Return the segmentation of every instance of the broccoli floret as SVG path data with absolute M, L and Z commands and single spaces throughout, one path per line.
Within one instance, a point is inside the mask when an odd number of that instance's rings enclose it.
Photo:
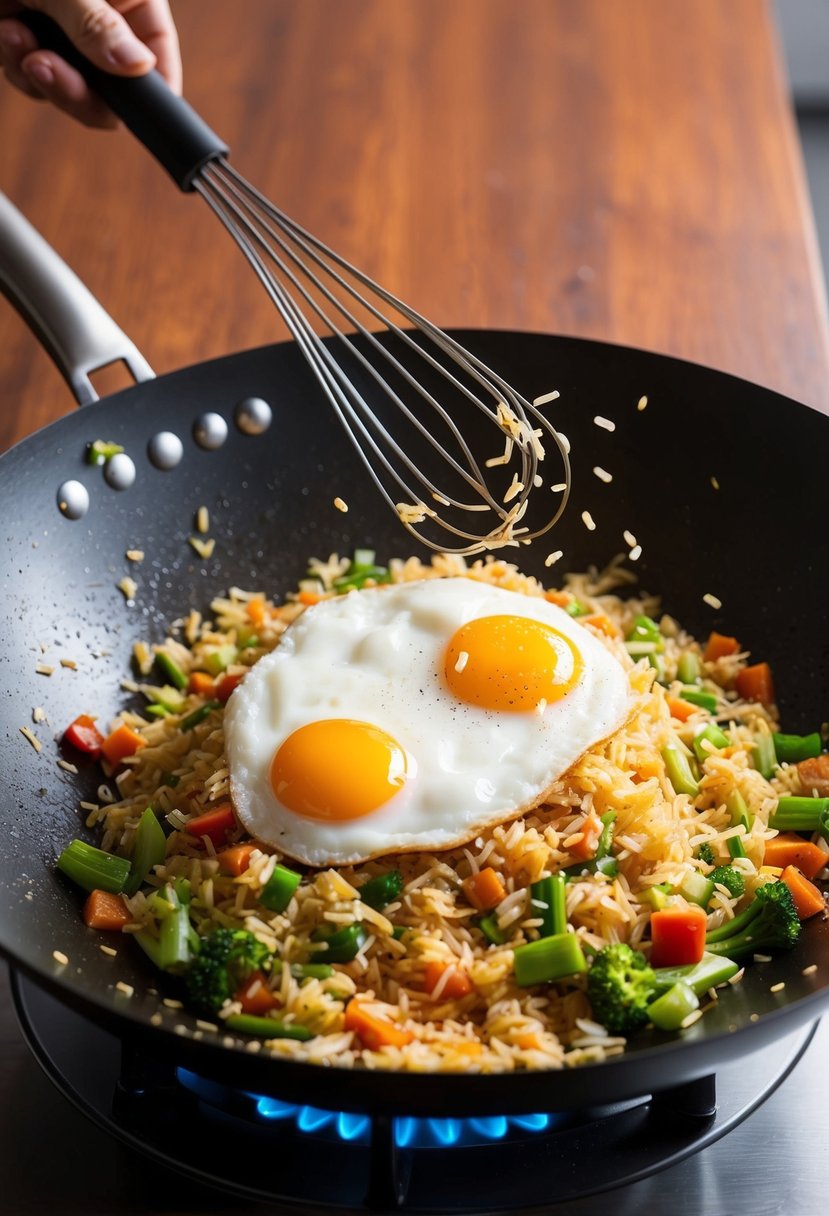
M 587 975 L 587 993 L 595 1017 L 610 1033 L 627 1035 L 639 1029 L 649 1021 L 647 1006 L 655 996 L 657 985 L 655 974 L 644 955 L 623 943 L 614 943 L 599 950 Z
M 220 927 L 201 939 L 200 949 L 186 975 L 186 981 L 190 997 L 196 1005 L 212 1012 L 218 1011 L 227 999 L 231 998 L 251 972 L 263 968 L 271 956 L 270 951 L 249 932 Z
M 708 952 L 734 959 L 740 959 L 754 953 L 793 947 L 800 934 L 800 923 L 790 890 L 784 882 L 777 880 L 769 882 L 758 888 L 752 901 L 746 909 L 729 922 L 709 932 L 706 938 L 706 948 Z
M 732 865 L 727 864 L 716 867 L 708 876 L 709 880 L 725 886 L 732 898 L 740 898 L 745 892 L 745 880 L 743 875 Z
M 704 841 L 698 848 L 696 852 L 696 857 L 705 863 L 712 866 L 716 865 L 716 859 L 714 851 L 710 843 Z

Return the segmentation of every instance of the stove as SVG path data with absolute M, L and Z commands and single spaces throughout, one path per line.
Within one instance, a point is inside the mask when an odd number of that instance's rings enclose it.
M 413 1216 L 508 1212 L 586 1215 L 671 1212 L 673 1216 L 724 1216 L 750 1209 L 758 1215 L 816 1216 L 823 1210 L 826 1172 L 819 1146 L 829 1128 L 829 1106 L 822 1100 L 829 1059 L 829 1028 L 804 1028 L 696 1083 L 639 1100 L 565 1114 L 552 1111 L 471 1119 L 371 1119 L 347 1109 L 348 1077 L 344 1072 L 342 1110 L 284 1103 L 277 1096 L 219 1085 L 190 1071 L 143 1058 L 18 975 L 12 976 L 18 1015 L 33 1056 L 11 1030 L 0 1042 L 15 1064 L 0 1097 L 3 1209 L 9 1216 L 32 1216 L 36 1213 L 250 1213 L 409 1213 Z

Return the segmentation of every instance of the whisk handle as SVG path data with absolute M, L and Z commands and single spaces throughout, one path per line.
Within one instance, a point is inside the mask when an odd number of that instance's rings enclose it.
M 192 190 L 194 180 L 206 163 L 228 154 L 228 147 L 183 98 L 174 94 L 158 71 L 154 70 L 140 77 L 123 77 L 103 71 L 80 53 L 56 22 L 43 14 L 31 11 L 22 11 L 14 16 L 29 28 L 43 48 L 54 51 L 79 71 L 91 88 L 99 95 L 168 172 L 183 192 Z

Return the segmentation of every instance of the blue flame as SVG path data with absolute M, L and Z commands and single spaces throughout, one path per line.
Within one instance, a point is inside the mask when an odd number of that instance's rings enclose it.
M 178 1068 L 178 1078 L 181 1084 L 211 1105 L 226 1109 L 242 1100 L 248 1110 L 264 1121 L 286 1121 L 305 1134 L 323 1133 L 357 1145 L 368 1145 L 371 1135 L 371 1117 L 363 1114 L 325 1110 L 307 1105 L 295 1105 L 276 1098 L 230 1089 L 209 1081 L 185 1069 Z M 503 1139 L 511 1133 L 541 1133 L 554 1127 L 556 1115 L 540 1113 L 519 1115 L 478 1117 L 467 1119 L 448 1119 L 399 1117 L 394 1120 L 395 1143 L 400 1148 L 428 1148 L 489 1143 Z

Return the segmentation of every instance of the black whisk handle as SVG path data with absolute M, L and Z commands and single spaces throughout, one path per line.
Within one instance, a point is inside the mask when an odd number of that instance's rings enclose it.
M 186 101 L 174 94 L 158 71 L 154 70 L 140 77 L 123 77 L 106 72 L 94 65 L 78 51 L 56 22 L 43 14 L 31 11 L 22 11 L 14 16 L 29 28 L 43 48 L 54 51 L 81 73 L 86 81 L 169 173 L 181 190 L 193 190 L 193 180 L 207 163 L 228 154 L 228 147 Z

